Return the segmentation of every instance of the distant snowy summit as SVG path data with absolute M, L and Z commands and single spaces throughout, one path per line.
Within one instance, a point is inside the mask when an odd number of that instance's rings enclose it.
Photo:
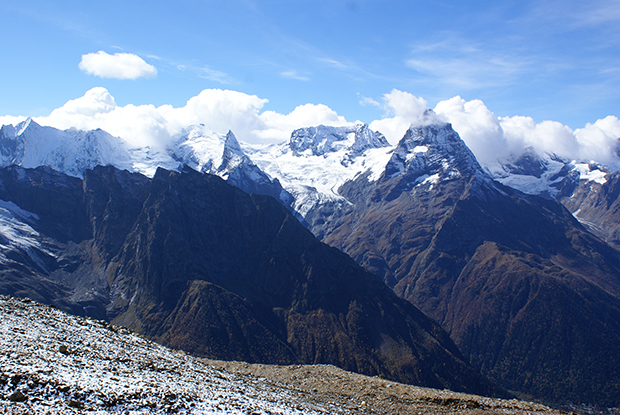
M 390 145 L 382 134 L 378 132 L 370 130 L 367 124 L 359 124 L 353 127 L 330 127 L 322 125 L 315 127 L 311 127 L 298 129 L 293 132 L 289 141 L 288 145 L 296 156 L 324 156 L 328 153 L 336 153 L 341 152 L 350 160 L 363 154 L 366 150 L 386 147 L 390 147 Z
M 503 184 L 514 188 L 527 194 L 538 195 L 549 198 L 558 199 L 570 195 L 580 181 L 593 182 L 601 185 L 606 183 L 607 177 L 613 172 L 596 161 L 588 161 L 570 160 L 552 153 L 537 153 L 533 148 L 529 147 L 520 155 L 498 160 L 498 165 L 486 168 L 492 176 Z
M 108 165 L 112 164 L 123 169 L 131 168 L 130 152 L 124 140 L 113 136 L 100 129 L 88 131 L 72 129 L 63 131 L 50 127 L 40 126 L 30 118 L 14 126 L 5 124 L 0 130 L 0 165 L 7 166 L 15 164 L 27 168 L 32 168 L 45 165 L 74 176 L 82 176 L 85 169 L 91 169 L 98 165 Z
M 198 171 L 217 175 L 248 192 L 272 195 L 303 219 L 317 207 L 326 205 L 343 206 L 349 203 L 339 190 L 346 183 L 363 176 L 370 182 L 401 175 L 406 187 L 423 186 L 431 187 L 440 180 L 451 180 L 472 174 L 493 179 L 523 192 L 559 200 L 570 195 L 582 181 L 603 185 L 612 172 L 595 162 L 566 160 L 553 154 L 539 154 L 530 148 L 520 155 L 498 161 L 497 165 L 481 167 L 474 155 L 449 124 L 428 117 L 423 125 L 410 127 L 397 145 L 391 146 L 382 134 L 363 124 L 345 127 L 315 126 L 295 130 L 288 141 L 278 144 L 266 145 L 248 144 L 238 140 L 232 131 L 224 135 L 216 133 L 203 125 L 190 125 L 173 137 L 168 146 L 132 148 L 121 138 L 113 136 L 102 130 L 85 131 L 72 129 L 62 131 L 51 127 L 44 127 L 29 119 L 15 126 L 5 125 L 0 130 L 0 165 L 30 167 L 44 165 L 76 177 L 82 177 L 85 170 L 101 165 L 108 165 L 152 176 L 159 167 L 180 171 L 185 164 Z
M 486 175 L 473 154 L 450 124 L 436 124 L 420 127 L 410 127 L 396 147 L 386 168 L 386 175 L 391 178 L 406 172 L 411 179 L 413 183 L 428 182 L 435 182 L 439 180 L 449 180 L 468 176 L 473 174 Z

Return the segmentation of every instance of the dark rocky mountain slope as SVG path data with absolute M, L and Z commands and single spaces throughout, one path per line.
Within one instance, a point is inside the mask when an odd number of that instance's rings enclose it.
M 397 297 L 378 277 L 364 270 L 343 253 L 316 240 L 282 205 L 269 196 L 249 195 L 216 177 L 185 168 L 182 173 L 159 169 L 152 179 L 108 166 L 85 171 L 83 181 L 46 168 L 28 169 L 9 167 L 0 170 L 0 225 L 1 238 L 0 293 L 27 297 L 53 304 L 75 314 L 92 316 L 128 326 L 164 344 L 207 357 L 270 363 L 329 363 L 358 372 L 427 386 L 487 394 L 502 393 L 469 365 L 444 330 L 409 303 Z
M 437 320 L 476 367 L 511 390 L 555 402 L 585 402 L 611 406 L 620 405 L 620 258 L 616 251 L 591 234 L 560 203 L 535 196 L 529 196 L 495 182 L 483 171 L 469 150 L 449 125 L 432 125 L 409 130 L 397 147 L 381 178 L 373 183 L 363 175 L 338 190 L 352 204 L 341 211 L 338 219 L 322 224 L 318 231 L 328 243 L 341 249 L 367 268 L 379 274 L 400 295 Z

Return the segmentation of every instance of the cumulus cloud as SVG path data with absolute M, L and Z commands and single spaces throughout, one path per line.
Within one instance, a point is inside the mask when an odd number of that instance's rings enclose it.
M 22 121 L 26 120 L 27 117 L 19 116 L 13 116 L 7 115 L 9 116 L 0 116 L 0 126 L 7 125 L 15 125 Z
M 524 116 L 498 117 L 480 100 L 467 101 L 458 96 L 439 102 L 429 114 L 426 100 L 396 89 L 383 96 L 383 106 L 387 111 L 385 117 L 370 123 L 371 129 L 381 131 L 392 144 L 396 144 L 403 136 L 410 125 L 421 125 L 439 121 L 450 122 L 468 146 L 473 151 L 480 163 L 490 168 L 497 166 L 497 161 L 520 156 L 529 146 L 539 153 L 552 153 L 571 160 L 589 161 L 594 160 L 604 164 L 613 169 L 620 167 L 620 160 L 617 153 L 620 136 L 620 120 L 614 116 L 606 117 L 575 131 L 557 121 L 548 121 L 536 122 L 533 118 Z
M 134 80 L 142 77 L 151 78 L 157 76 L 157 69 L 153 66 L 147 63 L 137 55 L 126 53 L 116 53 L 112 55 L 100 50 L 99 52 L 82 55 L 82 59 L 78 66 L 83 71 L 89 74 L 103 78 L 126 79 Z
M 268 100 L 236 91 L 216 89 L 206 89 L 189 99 L 183 107 L 143 105 L 138 106 L 132 105 L 118 106 L 113 97 L 105 88 L 97 87 L 86 92 L 84 96 L 70 101 L 52 112 L 49 116 L 35 118 L 36 123 L 62 129 L 75 128 L 88 130 L 100 128 L 124 139 L 133 147 L 151 146 L 164 146 L 170 143 L 172 137 L 190 124 L 203 124 L 213 131 L 224 134 L 229 130 L 233 130 L 239 139 L 251 143 L 278 142 L 288 139 L 294 129 L 321 124 L 339 126 L 352 124 L 325 105 L 308 104 L 299 106 L 287 115 L 271 111 L 260 112 Z
M 497 117 L 479 100 L 465 101 L 459 96 L 439 102 L 435 108 L 435 112 L 453 125 L 455 129 L 474 153 L 481 164 L 491 168 L 500 160 L 522 155 L 526 148 L 532 148 L 539 153 L 553 153 L 566 159 L 586 161 L 594 160 L 604 164 L 613 169 L 620 167 L 617 151 L 620 137 L 620 120 L 614 116 L 609 116 L 585 127 L 574 131 L 567 126 L 555 121 L 536 122 L 533 118 L 523 116 Z
M 514 155 L 518 155 L 527 147 L 531 147 L 540 153 L 554 153 L 560 156 L 568 158 L 579 158 L 579 144 L 572 130 L 568 127 L 558 122 L 552 121 L 544 121 L 537 124 L 531 117 L 517 116 L 499 118 L 500 124 L 504 133 L 504 138 L 511 146 L 511 151 Z
M 347 122 L 345 118 L 339 115 L 334 111 L 325 105 L 321 104 L 304 104 L 296 107 L 293 111 L 286 115 L 271 111 L 266 111 L 261 114 L 260 118 L 265 128 L 264 130 L 258 130 L 254 133 L 260 138 L 267 140 L 283 141 L 289 138 L 291 134 L 295 129 L 319 125 L 340 126 L 352 125 L 353 123 Z
M 417 97 L 407 92 L 394 89 L 389 93 L 383 95 L 383 106 L 386 111 L 386 116 L 382 119 L 373 121 L 369 125 L 370 129 L 380 131 L 390 143 L 395 144 L 403 137 L 408 128 L 412 125 L 417 126 L 440 121 L 434 114 L 430 113 L 426 102 L 423 98 Z
M 581 153 L 581 157 L 587 160 L 590 159 L 609 164 L 618 164 L 617 152 L 618 150 L 618 141 L 620 138 L 620 120 L 615 116 L 607 116 L 606 118 L 597 120 L 594 124 L 588 123 L 584 128 L 575 130 L 575 135 L 582 148 Z
M 510 145 L 504 136 L 502 128 L 498 119 L 480 100 L 467 101 L 457 96 L 438 103 L 434 110 L 437 114 L 447 120 L 459 134 L 481 163 L 486 163 L 493 162 L 499 157 L 506 157 L 510 151 Z

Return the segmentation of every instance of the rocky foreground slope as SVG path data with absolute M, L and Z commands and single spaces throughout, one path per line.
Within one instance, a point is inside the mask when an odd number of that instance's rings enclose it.
M 0 412 L 7 414 L 136 413 L 249 414 L 448 413 L 471 414 L 549 414 L 560 413 L 541 405 L 515 400 L 503 400 L 410 386 L 346 372 L 331 366 L 272 366 L 200 360 L 178 351 L 171 350 L 145 339 L 130 331 L 101 321 L 76 317 L 29 300 L 22 300 L 1 296 L 0 304 Z

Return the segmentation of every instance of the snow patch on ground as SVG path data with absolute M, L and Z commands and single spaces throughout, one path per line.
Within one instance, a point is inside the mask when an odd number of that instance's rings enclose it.
M 299 392 L 262 381 L 258 378 L 236 375 L 217 369 L 182 352 L 170 350 L 123 328 L 112 326 L 105 322 L 68 315 L 56 309 L 29 301 L 0 296 L 0 411 L 6 413 L 19 408 L 23 413 L 41 413 L 64 414 L 81 410 L 96 414 L 119 413 L 144 414 L 175 413 L 198 414 L 325 414 L 342 412 L 338 408 L 307 403 L 300 399 Z

